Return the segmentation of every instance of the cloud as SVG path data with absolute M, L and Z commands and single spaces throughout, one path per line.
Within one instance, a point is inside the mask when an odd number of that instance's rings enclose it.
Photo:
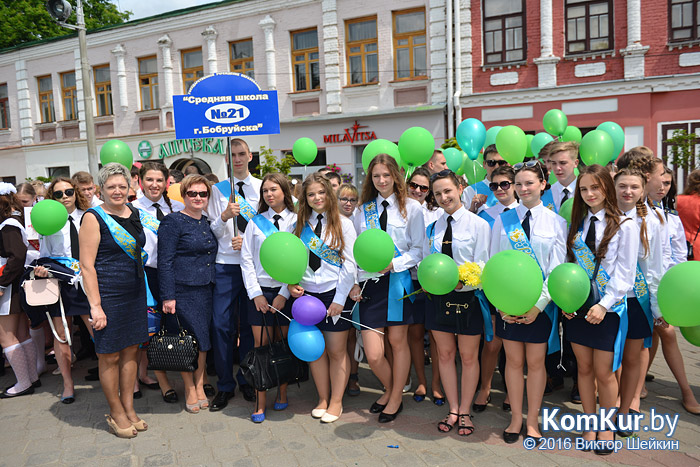
M 212 0 L 150 0 L 146 1 L 140 0 L 112 0 L 119 8 L 122 11 L 130 11 L 134 13 L 131 19 L 138 19 L 171 11 L 216 2 Z

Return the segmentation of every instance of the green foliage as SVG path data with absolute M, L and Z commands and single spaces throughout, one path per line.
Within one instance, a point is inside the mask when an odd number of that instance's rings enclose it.
M 291 154 L 284 155 L 281 160 L 276 157 L 271 149 L 261 145 L 259 153 L 262 162 L 255 169 L 259 171 L 261 177 L 266 175 L 269 173 L 281 173 L 287 176 L 290 172 L 291 168 L 296 162 Z
M 52 179 L 48 177 L 38 176 L 35 178 L 27 177 L 25 178 L 25 182 L 30 183 L 36 180 L 36 181 L 40 181 L 44 183 L 49 183 L 53 180 Z
M 700 144 L 700 138 L 694 133 L 689 133 L 685 130 L 681 129 L 674 131 L 672 137 L 664 141 L 670 146 L 669 153 L 671 156 L 671 163 L 679 166 L 686 170 L 693 169 L 697 166 L 697 160 L 698 155 L 695 147 Z
M 462 150 L 457 141 L 455 137 L 451 137 L 451 138 L 446 139 L 444 143 L 440 146 L 443 150 L 449 148 L 455 148 L 459 150 Z
M 60 26 L 56 23 L 47 11 L 44 0 L 4 0 L 0 5 L 0 29 L 3 33 L 0 37 L 0 48 L 6 48 L 29 42 L 74 34 L 74 32 Z M 130 18 L 132 11 L 120 12 L 115 4 L 108 0 L 83 0 L 83 4 L 86 26 L 89 30 L 122 23 Z M 67 23 L 76 24 L 76 0 L 71 1 L 73 12 Z

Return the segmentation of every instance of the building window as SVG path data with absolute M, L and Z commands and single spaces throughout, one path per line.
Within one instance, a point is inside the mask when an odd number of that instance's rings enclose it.
M 424 9 L 414 9 L 393 13 L 393 37 L 395 68 L 395 79 L 410 79 L 427 75 L 427 59 L 425 13 Z
M 346 23 L 346 51 L 348 63 L 349 84 L 366 84 L 378 82 L 377 22 L 376 17 L 351 20 Z
M 254 71 L 253 46 L 252 39 L 245 39 L 247 40 L 238 41 L 230 43 L 230 71 L 244 74 L 254 79 Z
M 150 110 L 159 108 L 158 85 L 158 79 L 157 60 L 156 56 L 153 56 L 139 59 L 139 81 L 141 101 L 141 106 L 142 110 Z
M 672 0 L 669 2 L 670 10 L 670 41 L 688 41 L 700 39 L 700 0 Z
M 10 116 L 9 105 L 8 90 L 6 82 L 5 84 L 0 84 L 0 129 L 10 129 Z
M 41 120 L 42 123 L 54 122 L 55 120 L 54 100 L 53 95 L 52 79 L 50 75 L 46 76 L 40 77 L 37 78 L 39 90 L 39 97 Z
M 585 53 L 609 50 L 613 48 L 612 13 L 612 2 L 608 0 L 601 1 L 581 0 L 566 0 L 567 54 Z
M 70 178 L 70 166 L 61 166 L 59 167 L 47 167 L 48 178 L 53 179 L 59 177 L 63 177 Z
M 97 116 L 113 115 L 112 93 L 111 84 L 110 67 L 108 65 L 94 67 L 95 94 L 96 98 Z
M 483 27 L 484 33 L 484 48 L 485 64 L 511 62 L 525 60 L 525 52 L 524 29 L 525 21 L 524 4 L 523 0 L 484 0 L 484 23 Z
M 292 60 L 294 72 L 295 86 L 295 91 L 307 91 L 316 89 L 320 89 L 319 54 L 317 30 L 315 28 L 291 33 L 292 39 Z
M 78 119 L 77 98 L 77 94 L 75 72 L 60 73 L 61 83 L 61 89 L 63 108 L 64 120 L 69 121 Z
M 203 65 L 202 50 L 201 49 L 195 49 L 184 51 L 182 53 L 183 92 L 187 93 L 192 84 L 204 76 L 203 71 Z

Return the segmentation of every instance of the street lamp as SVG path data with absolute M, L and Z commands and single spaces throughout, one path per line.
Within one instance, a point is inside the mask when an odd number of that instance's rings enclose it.
M 76 10 L 77 20 L 77 26 L 72 25 L 65 22 L 70 16 L 72 11 L 72 5 L 66 0 L 47 0 L 46 7 L 49 13 L 52 17 L 61 26 L 78 31 L 79 48 L 81 67 L 81 73 L 83 85 L 83 95 L 88 153 L 88 164 L 89 172 L 96 176 L 98 169 L 96 140 L 93 111 L 92 92 L 90 82 L 89 70 L 90 70 L 87 53 L 86 30 L 82 4 L 82 0 L 77 0 L 77 6 Z

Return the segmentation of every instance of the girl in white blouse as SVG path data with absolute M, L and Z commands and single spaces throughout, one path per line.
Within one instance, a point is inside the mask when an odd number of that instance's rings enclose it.
M 339 214 L 337 199 L 329 181 L 319 173 L 313 173 L 303 181 L 294 234 L 302 238 L 319 238 L 323 243 L 312 250 L 309 241 L 304 241 L 309 251 L 309 264 L 300 283 L 287 286 L 293 298 L 298 298 L 305 293 L 321 300 L 327 308 L 327 318 L 317 325 L 324 334 L 326 349 L 319 359 L 309 364 L 320 400 L 310 414 L 325 423 L 332 423 L 342 415 L 342 398 L 349 378 L 349 359 L 346 347 L 350 325 L 348 321 L 338 319 L 342 312 L 350 290 L 355 282 L 356 270 L 352 250 L 356 237 L 352 222 Z M 316 252 L 324 254 L 322 259 Z
M 510 423 L 503 433 L 504 440 L 508 443 L 516 443 L 522 430 L 522 413 L 524 382 L 524 367 L 527 363 L 527 385 L 528 411 L 525 436 L 533 438 L 539 443 L 541 436 L 538 423 L 538 418 L 546 381 L 545 358 L 548 350 L 552 352 L 559 348 L 557 308 L 551 301 L 547 284 L 550 272 L 565 260 L 566 221 L 547 208 L 540 199 L 547 186 L 548 171 L 544 165 L 537 161 L 515 164 L 515 188 L 521 203 L 515 209 L 502 212 L 494 222 L 490 252 L 492 256 L 504 250 L 517 249 L 529 254 L 540 266 L 544 282 L 539 300 L 529 311 L 519 316 L 509 316 L 499 311 L 495 324 L 496 334 L 502 338 L 506 354 L 506 378 L 508 394 L 512 410 Z

